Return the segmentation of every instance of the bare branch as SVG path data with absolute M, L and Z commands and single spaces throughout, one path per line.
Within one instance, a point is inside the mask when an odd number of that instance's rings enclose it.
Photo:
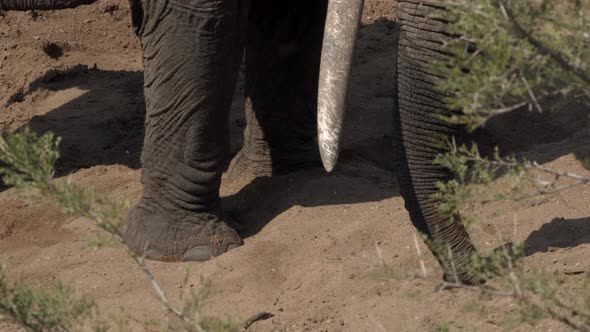
M 416 249 L 420 264 L 420 266 L 422 274 L 423 277 L 427 277 L 427 272 L 424 260 L 422 256 L 421 249 L 420 249 L 416 234 L 415 232 L 413 235 L 414 244 Z
M 519 75 L 521 80 L 525 86 L 531 99 L 535 105 L 537 109 L 540 113 L 543 113 L 543 110 L 538 101 L 533 91 L 532 91 L 528 82 L 522 73 L 522 71 L 519 71 Z
M 195 328 L 200 332 L 205 332 L 198 322 L 195 322 L 180 309 L 172 304 L 168 298 L 164 290 L 156 279 L 152 271 L 146 265 L 144 257 L 138 255 L 127 246 L 120 232 L 111 230 L 107 227 L 108 223 L 103 220 L 95 211 L 90 210 L 87 217 L 92 218 L 99 227 L 116 237 L 119 242 L 123 244 L 127 252 L 146 276 L 154 289 L 158 295 L 160 301 L 168 311 L 176 316 L 191 326 Z

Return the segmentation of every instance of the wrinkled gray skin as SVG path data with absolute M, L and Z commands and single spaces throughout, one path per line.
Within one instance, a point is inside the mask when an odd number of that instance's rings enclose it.
M 91 4 L 97 0 L 0 0 L 0 10 L 13 10 L 17 11 L 36 10 L 47 10 L 62 9 L 73 8 L 85 4 Z
M 319 164 L 316 121 L 319 63 L 327 1 L 315 0 L 281 1 L 269 0 L 131 0 L 133 25 L 142 41 L 145 71 L 146 127 L 142 159 L 144 192 L 140 202 L 131 210 L 125 222 L 124 235 L 131 248 L 149 258 L 168 261 L 206 260 L 242 244 L 242 240 L 221 214 L 219 192 L 222 163 L 228 152 L 228 114 L 242 52 L 246 49 L 246 125 L 244 146 L 231 164 L 229 173 L 249 172 L 255 175 L 272 175 Z M 446 59 L 442 49 L 446 26 L 443 22 L 427 18 L 430 13 L 443 9 L 438 1 L 412 1 L 398 2 L 398 13 L 401 29 L 394 117 L 396 153 L 401 165 L 399 180 L 401 192 L 414 225 L 444 250 L 431 249 L 444 268 L 445 278 L 475 284 L 483 281 L 470 269 L 471 257 L 478 254 L 461 222 L 452 223 L 438 212 L 436 200 L 431 197 L 436 191 L 435 182 L 448 180 L 452 174 L 431 162 L 440 150 L 434 137 L 457 135 L 459 129 L 441 121 L 437 116 L 449 113 L 434 85 L 436 79 L 428 65 L 435 59 Z M 51 9 L 65 8 L 92 1 L 70 0 L 0 0 L 0 10 Z M 450 250 L 455 267 L 447 264 Z

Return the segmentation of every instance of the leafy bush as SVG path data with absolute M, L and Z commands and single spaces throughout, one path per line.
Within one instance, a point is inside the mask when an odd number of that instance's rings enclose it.
M 65 213 L 75 218 L 84 217 L 94 221 L 110 237 L 100 236 L 91 244 L 96 248 L 115 243 L 122 246 L 151 283 L 164 307 L 178 319 L 169 326 L 172 330 L 200 331 L 239 331 L 256 321 L 270 317 L 269 313 L 260 313 L 245 321 L 233 319 L 219 319 L 201 316 L 202 304 L 208 293 L 208 283 L 202 279 L 202 287 L 196 292 L 191 289 L 181 308 L 171 302 L 142 257 L 137 255 L 126 246 L 119 228 L 129 204 L 116 201 L 107 196 L 79 186 L 67 179 L 53 179 L 54 165 L 59 156 L 58 149 L 59 141 L 50 132 L 39 137 L 27 128 L 19 132 L 0 135 L 0 173 L 5 183 L 12 186 L 28 198 L 60 206 Z M 111 325 L 98 319 L 95 302 L 87 296 L 78 298 L 73 290 L 60 282 L 52 288 L 33 288 L 22 282 L 8 283 L 3 266 L 0 270 L 0 321 L 12 321 L 31 331 L 67 331 L 71 329 L 80 329 L 90 318 L 94 331 L 107 331 Z
M 525 108 L 535 112 L 559 112 L 570 99 L 590 101 L 590 24 L 587 18 L 590 0 L 451 0 L 445 14 L 436 18 L 450 21 L 449 33 L 451 37 L 446 46 L 450 56 L 448 62 L 435 64 L 436 70 L 449 79 L 440 82 L 439 88 L 448 95 L 447 102 L 450 108 L 457 111 L 446 119 L 450 122 L 466 125 L 470 130 L 485 125 L 493 116 Z M 476 144 L 459 146 L 452 140 L 446 143 L 448 152 L 439 156 L 435 162 L 448 168 L 456 174 L 456 178 L 445 183 L 438 183 L 440 204 L 440 210 L 452 220 L 462 212 L 464 222 L 468 225 L 481 221 L 484 217 L 473 213 L 466 217 L 464 211 L 479 211 L 483 204 L 500 201 L 525 201 L 538 196 L 556 193 L 590 183 L 590 177 L 574 174 L 565 170 L 550 169 L 535 162 L 512 156 L 502 157 L 498 149 L 493 157 L 481 157 Z M 495 280 L 496 287 L 484 286 L 476 287 L 455 283 L 443 283 L 443 287 L 457 287 L 493 296 L 506 296 L 514 298 L 519 307 L 518 314 L 511 322 L 533 324 L 542 319 L 553 319 L 579 331 L 590 331 L 590 277 L 576 289 L 564 289 L 555 275 L 545 273 L 529 274 L 522 267 L 522 263 L 514 260 L 523 253 L 523 244 L 517 244 L 514 250 L 501 250 L 490 258 L 503 271 L 495 271 L 506 277 Z M 589 169 L 588 156 L 576 156 L 585 168 Z

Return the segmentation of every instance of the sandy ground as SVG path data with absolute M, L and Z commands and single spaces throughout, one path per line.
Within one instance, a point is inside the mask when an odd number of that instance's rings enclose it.
M 253 324 L 251 331 L 435 331 L 448 324 L 454 329 L 486 331 L 504 330 L 499 323 L 517 308 L 511 298 L 486 302 L 483 314 L 466 313 L 462 308 L 478 296 L 465 290 L 434 292 L 437 282 L 403 278 L 419 268 L 413 240 L 414 233 L 396 184 L 391 145 L 392 80 L 394 75 L 397 31 L 393 10 L 386 1 L 368 1 L 356 57 L 343 153 L 337 170 L 330 175 L 319 169 L 295 173 L 288 176 L 222 182 L 224 205 L 250 226 L 244 246 L 205 263 L 149 263 L 166 290 L 176 300 L 186 270 L 190 271 L 189 287 L 198 287 L 201 275 L 211 281 L 211 292 L 204 309 L 207 315 L 248 317 L 258 311 L 270 311 L 275 317 Z M 0 19 L 0 130 L 12 130 L 27 125 L 40 132 L 50 130 L 63 138 L 58 176 L 71 175 L 74 181 L 123 199 L 137 200 L 141 193 L 139 161 L 143 128 L 142 71 L 140 45 L 131 28 L 126 0 L 111 0 L 73 10 L 45 13 L 5 13 Z M 120 248 L 80 251 L 97 231 L 89 220 L 70 221 L 55 207 L 38 207 L 15 196 L 13 190 L 0 191 L 0 259 L 6 263 L 11 276 L 47 286 L 58 278 L 73 285 L 79 292 L 92 294 L 105 314 L 117 314 L 123 307 L 134 330 L 158 330 L 146 324 L 149 319 L 163 322 L 169 319 L 147 280 Z M 528 256 L 523 259 L 527 270 L 555 272 L 566 287 L 580 282 L 590 268 L 590 217 L 590 190 L 582 186 L 523 206 L 508 202 L 495 205 L 501 212 L 471 232 L 480 250 L 489 251 L 497 246 L 495 224 L 506 241 L 526 241 Z M 520 152 L 549 166 L 588 175 L 575 161 L 572 154 L 589 150 L 590 134 L 587 124 L 589 110 L 574 102 L 560 115 L 517 113 L 494 120 L 485 137 L 509 151 Z M 240 147 L 243 122 L 239 83 L 232 111 L 232 151 Z M 384 262 L 402 278 L 378 277 L 383 268 L 375 248 L 379 242 Z M 520 330 L 561 331 L 565 327 L 546 321 L 536 326 L 522 326 Z M 441 273 L 430 253 L 425 258 L 430 275 L 438 277 Z M 0 330 L 15 330 L 14 325 L 0 324 Z M 386 13 L 390 19 L 376 19 Z

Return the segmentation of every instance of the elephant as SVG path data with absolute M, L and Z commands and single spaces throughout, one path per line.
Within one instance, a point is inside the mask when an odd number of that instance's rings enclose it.
M 139 203 L 132 207 L 124 222 L 122 233 L 129 247 L 146 258 L 165 261 L 205 261 L 243 244 L 233 222 L 222 214 L 219 191 L 224 160 L 229 152 L 228 116 L 234 85 L 244 55 L 246 72 L 246 124 L 243 147 L 231 162 L 227 173 L 270 176 L 319 165 L 321 160 L 329 172 L 334 167 L 337 159 L 348 77 L 364 0 L 130 0 L 133 28 L 141 40 L 143 52 L 146 108 L 145 135 L 141 159 L 144 191 Z M 449 36 L 445 22 L 430 15 L 445 10 L 445 0 L 399 0 L 397 6 L 400 30 L 393 112 L 394 138 L 400 190 L 413 225 L 428 238 L 427 244 L 443 268 L 444 279 L 470 284 L 482 284 L 481 266 L 475 267 L 474 258 L 481 258 L 463 224 L 456 218 L 452 221 L 438 209 L 436 182 L 450 180 L 454 174 L 432 161 L 445 149 L 439 145 L 439 137 L 460 135 L 462 127 L 444 122 L 440 117 L 451 113 L 444 101 L 446 96 L 435 88 L 438 77 L 430 63 L 448 59 L 443 45 Z M 0 10 L 19 10 L 72 8 L 95 0 L 0 0 Z

